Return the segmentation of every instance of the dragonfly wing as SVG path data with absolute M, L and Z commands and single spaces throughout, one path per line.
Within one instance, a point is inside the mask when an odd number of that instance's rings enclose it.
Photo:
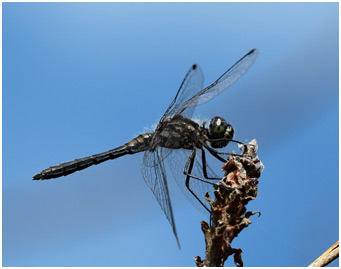
M 162 155 L 159 147 L 158 149 L 153 152 L 147 151 L 144 154 L 143 161 L 141 169 L 144 180 L 153 193 L 157 200 L 161 208 L 165 214 L 171 226 L 179 247 L 180 248 L 179 240 L 177 234 L 171 202 L 169 194 L 166 176 Z
M 187 101 L 194 96 L 203 89 L 204 77 L 202 70 L 198 65 L 194 64 L 189 70 L 186 75 L 180 86 L 178 91 L 175 97 L 170 105 L 161 119 L 162 122 L 165 118 L 169 118 L 177 114 L 178 108 L 181 107 Z M 186 111 L 185 116 L 190 118 L 192 115 L 194 110 L 194 106 L 193 109 Z
M 180 113 L 182 114 L 188 109 L 204 103 L 210 100 L 228 88 L 243 76 L 254 63 L 258 55 L 258 49 L 253 49 L 243 57 L 222 75 L 212 84 L 201 91 L 186 101 L 181 104 L 181 105 L 176 107 L 176 113 Z

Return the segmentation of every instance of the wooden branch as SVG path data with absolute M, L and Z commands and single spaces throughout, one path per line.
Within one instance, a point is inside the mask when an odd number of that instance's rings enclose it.
M 201 221 L 201 227 L 204 234 L 206 246 L 206 253 L 204 262 L 198 255 L 194 260 L 198 267 L 222 267 L 229 256 L 233 255 L 236 266 L 243 266 L 243 262 L 241 257 L 242 251 L 240 248 L 236 249 L 231 247 L 232 240 L 246 227 L 252 223 L 249 218 L 253 215 L 258 213 L 260 215 L 259 211 L 253 212 L 247 211 L 246 206 L 248 202 L 255 199 L 258 194 L 258 178 L 260 177 L 263 166 L 257 155 L 258 146 L 255 139 L 245 146 L 243 155 L 230 155 L 227 162 L 223 167 L 225 174 L 224 178 L 217 184 L 218 186 L 214 192 L 215 197 L 212 201 L 207 192 L 205 197 L 211 208 L 211 226 L 205 221 Z
M 334 260 L 339 257 L 339 241 L 338 241 L 334 244 L 325 252 L 318 258 L 312 263 L 307 267 L 323 267 L 327 265 Z

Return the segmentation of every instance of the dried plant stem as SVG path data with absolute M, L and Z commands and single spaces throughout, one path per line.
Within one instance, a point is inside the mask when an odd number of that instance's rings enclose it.
M 325 252 L 318 258 L 312 263 L 307 267 L 323 267 L 327 265 L 334 260 L 339 257 L 339 241 L 338 241 L 334 244 Z
M 214 192 L 215 198 L 213 202 L 207 193 L 205 198 L 211 207 L 211 226 L 205 221 L 201 221 L 201 227 L 205 237 L 206 249 L 206 255 L 204 261 L 198 256 L 194 259 L 198 267 L 222 267 L 229 256 L 234 254 L 234 261 L 237 266 L 243 266 L 243 262 L 241 256 L 243 250 L 230 247 L 233 239 L 246 227 L 251 224 L 250 217 L 257 213 L 260 215 L 260 211 L 252 212 L 246 210 L 246 206 L 248 202 L 255 199 L 258 194 L 258 178 L 260 177 L 263 166 L 257 155 L 258 146 L 255 138 L 246 146 L 244 152 L 241 156 L 237 155 L 231 155 L 223 168 L 225 175 Z

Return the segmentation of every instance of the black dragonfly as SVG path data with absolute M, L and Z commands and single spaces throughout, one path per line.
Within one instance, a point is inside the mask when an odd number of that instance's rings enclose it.
M 165 170 L 164 160 L 167 159 L 179 187 L 190 196 L 208 211 L 207 205 L 197 195 L 199 189 L 196 184 L 215 184 L 208 180 L 218 179 L 206 162 L 205 150 L 221 161 L 226 161 L 215 148 L 224 148 L 232 140 L 234 133 L 233 127 L 221 117 L 215 117 L 210 120 L 208 128 L 205 127 L 205 122 L 201 125 L 191 119 L 195 107 L 210 100 L 225 90 L 238 80 L 251 66 L 256 60 L 258 53 L 258 49 L 253 49 L 238 61 L 212 84 L 203 89 L 203 73 L 199 65 L 193 65 L 187 73 L 175 97 L 157 125 L 154 131 L 142 134 L 123 145 L 112 150 L 52 166 L 35 175 L 33 180 L 42 180 L 64 176 L 111 159 L 115 159 L 124 155 L 145 151 L 141 168 L 144 180 L 152 191 L 171 225 L 178 244 L 180 246 L 176 230 Z M 183 168 L 179 175 L 179 161 L 181 155 L 186 157 L 185 163 L 180 163 Z M 192 174 L 193 166 L 196 170 L 196 174 Z M 184 184 L 184 176 L 187 176 Z M 191 177 L 195 179 L 190 181 Z

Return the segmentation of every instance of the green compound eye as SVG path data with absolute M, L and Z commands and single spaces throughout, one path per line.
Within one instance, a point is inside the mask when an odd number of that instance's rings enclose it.
M 226 133 L 226 129 L 229 125 L 230 126 L 223 118 L 219 117 L 216 117 L 212 118 L 209 124 L 209 130 L 210 138 L 215 139 L 223 138 L 225 133 Z
M 226 132 L 223 130 L 227 127 L 221 125 L 218 125 L 214 126 L 214 128 L 213 132 L 216 134 L 220 134 Z
M 226 146 L 233 137 L 234 136 L 234 132 L 233 127 L 222 118 L 217 116 L 211 119 L 209 123 L 208 133 L 208 137 L 211 141 L 210 140 L 210 145 L 214 148 L 221 148 Z

